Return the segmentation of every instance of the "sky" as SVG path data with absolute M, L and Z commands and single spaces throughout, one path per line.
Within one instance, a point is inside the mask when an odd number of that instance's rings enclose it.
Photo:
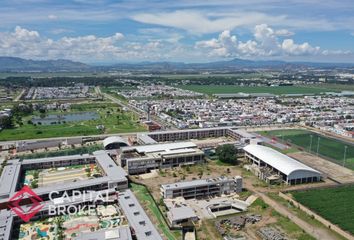
M 0 0 L 0 56 L 11 56 L 37 60 L 52 59 L 67 59 L 88 63 L 103 64 L 125 62 L 158 61 L 191 62 L 208 62 L 238 58 L 256 60 L 275 60 L 325 62 L 354 62 L 354 0 L 204 0 L 52 0 Z

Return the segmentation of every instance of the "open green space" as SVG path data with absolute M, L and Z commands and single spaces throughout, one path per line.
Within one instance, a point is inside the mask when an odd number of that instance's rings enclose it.
M 158 225 L 156 227 L 159 229 L 161 229 L 167 239 L 172 240 L 176 240 L 181 239 L 181 234 L 183 234 L 179 231 L 171 231 L 168 226 L 166 222 L 154 201 L 152 197 L 149 193 L 145 186 L 132 183 L 131 184 L 131 188 L 134 193 L 144 208 L 147 208 L 151 214 L 153 214 L 155 219 L 158 221 Z
M 315 212 L 320 215 L 334 224 L 338 225 L 342 229 L 354 234 L 354 220 L 353 222 L 354 206 L 353 202 L 354 196 L 354 184 L 349 186 L 344 186 L 333 188 L 314 189 L 310 190 L 302 191 L 295 191 L 291 193 L 295 200 L 307 207 L 311 209 Z
M 252 87 L 248 86 L 226 85 L 184 85 L 178 87 L 184 89 L 198 92 L 211 95 L 213 94 L 232 93 L 244 92 L 245 93 L 260 93 L 283 94 L 318 94 L 323 92 L 334 91 L 339 91 L 339 88 L 331 89 L 321 85 L 317 86 L 274 86 L 276 87 L 266 86 Z
M 42 115 L 37 111 L 30 115 L 22 117 L 19 125 L 18 121 L 13 128 L 7 129 L 3 129 L 0 133 L 0 141 L 43 138 L 58 137 L 95 135 L 105 133 L 120 133 L 140 131 L 146 130 L 138 122 L 138 118 L 134 113 L 125 111 L 116 105 L 111 103 L 88 103 L 86 104 L 80 104 L 72 105 L 70 110 L 64 112 L 60 110 L 54 111 L 50 111 L 44 114 L 62 114 L 86 112 L 96 112 L 99 116 L 97 119 L 84 121 L 61 122 L 59 123 L 46 125 L 42 124 L 35 124 L 31 123 L 32 117 Z
M 346 158 L 344 166 L 350 169 L 354 169 L 354 144 L 353 144 L 336 139 L 327 137 L 316 133 L 305 130 L 295 129 L 290 130 L 287 129 L 283 130 L 276 130 L 259 132 L 263 135 L 270 137 L 276 137 L 278 140 L 287 142 L 291 144 L 295 144 L 304 150 L 312 153 L 317 155 L 317 146 L 319 155 L 323 156 L 330 159 L 335 163 L 343 166 L 344 160 L 344 154 L 345 148 L 347 145 L 346 154 Z

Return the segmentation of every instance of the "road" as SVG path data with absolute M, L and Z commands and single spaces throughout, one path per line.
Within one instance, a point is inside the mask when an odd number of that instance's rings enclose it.
M 18 102 L 22 96 L 25 92 L 25 89 L 23 89 L 19 95 L 18 94 L 14 100 L 16 102 Z
M 147 112 L 143 111 L 145 110 L 140 109 L 133 105 L 125 102 L 111 95 L 106 93 L 102 93 L 98 86 L 96 92 L 100 92 L 104 97 L 108 99 L 122 107 L 124 107 L 128 109 L 136 114 L 142 118 L 147 117 Z M 178 128 L 170 128 L 172 127 L 167 128 L 168 125 L 170 125 L 158 117 L 156 116 L 151 116 L 151 119 L 155 122 L 159 124 L 162 128 L 163 129 L 175 130 Z
M 314 226 L 298 217 L 291 211 L 286 207 L 280 203 L 277 202 L 268 196 L 264 190 L 264 189 L 261 190 L 253 186 L 251 181 L 244 181 L 245 188 L 253 192 L 258 196 L 262 198 L 264 202 L 270 206 L 278 212 L 278 213 L 292 221 L 307 233 L 317 239 L 324 240 L 334 240 L 338 239 L 332 232 L 324 228 L 319 228 L 315 226 Z

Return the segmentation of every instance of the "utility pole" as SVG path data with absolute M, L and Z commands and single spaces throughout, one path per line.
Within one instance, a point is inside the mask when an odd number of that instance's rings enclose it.
M 311 153 L 312 149 L 313 135 L 310 135 L 310 148 L 309 152 Z
M 344 146 L 344 153 L 343 164 L 343 168 L 345 165 L 346 158 L 347 150 L 348 146 Z
M 319 153 L 319 151 L 320 137 L 318 136 L 317 149 L 317 157 Z

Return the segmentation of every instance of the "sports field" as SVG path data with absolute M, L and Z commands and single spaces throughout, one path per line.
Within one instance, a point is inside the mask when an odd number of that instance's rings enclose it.
M 347 146 L 346 155 L 345 167 L 354 170 L 354 145 L 346 142 L 331 138 L 325 137 L 316 133 L 304 130 L 297 129 L 293 130 L 285 129 L 287 130 L 279 130 L 267 131 L 259 132 L 263 135 L 270 137 L 275 138 L 280 141 L 285 141 L 296 145 L 300 147 L 304 150 L 312 153 L 317 155 L 317 145 L 319 154 L 327 158 L 329 158 L 339 165 L 343 165 L 344 161 L 344 154 L 345 146 Z M 311 137 L 312 139 L 312 145 L 311 142 Z
M 311 93 L 316 94 L 324 92 L 332 91 L 332 89 L 319 86 L 307 87 L 309 86 L 285 86 L 269 87 L 265 86 L 255 87 L 246 87 L 234 85 L 184 85 L 179 87 L 183 89 L 190 90 L 202 93 L 212 95 L 212 94 L 233 93 L 243 92 L 246 93 L 260 93 L 283 94 L 303 94 L 307 93 L 307 94 Z M 333 91 L 338 91 L 338 89 L 333 89 Z
M 342 229 L 354 234 L 354 220 L 353 222 L 354 206 L 353 202 L 354 196 L 354 185 L 346 186 L 334 188 L 319 189 L 315 189 L 306 191 L 300 191 L 292 192 L 293 197 L 299 202 L 309 208 L 334 224 L 338 225 Z

